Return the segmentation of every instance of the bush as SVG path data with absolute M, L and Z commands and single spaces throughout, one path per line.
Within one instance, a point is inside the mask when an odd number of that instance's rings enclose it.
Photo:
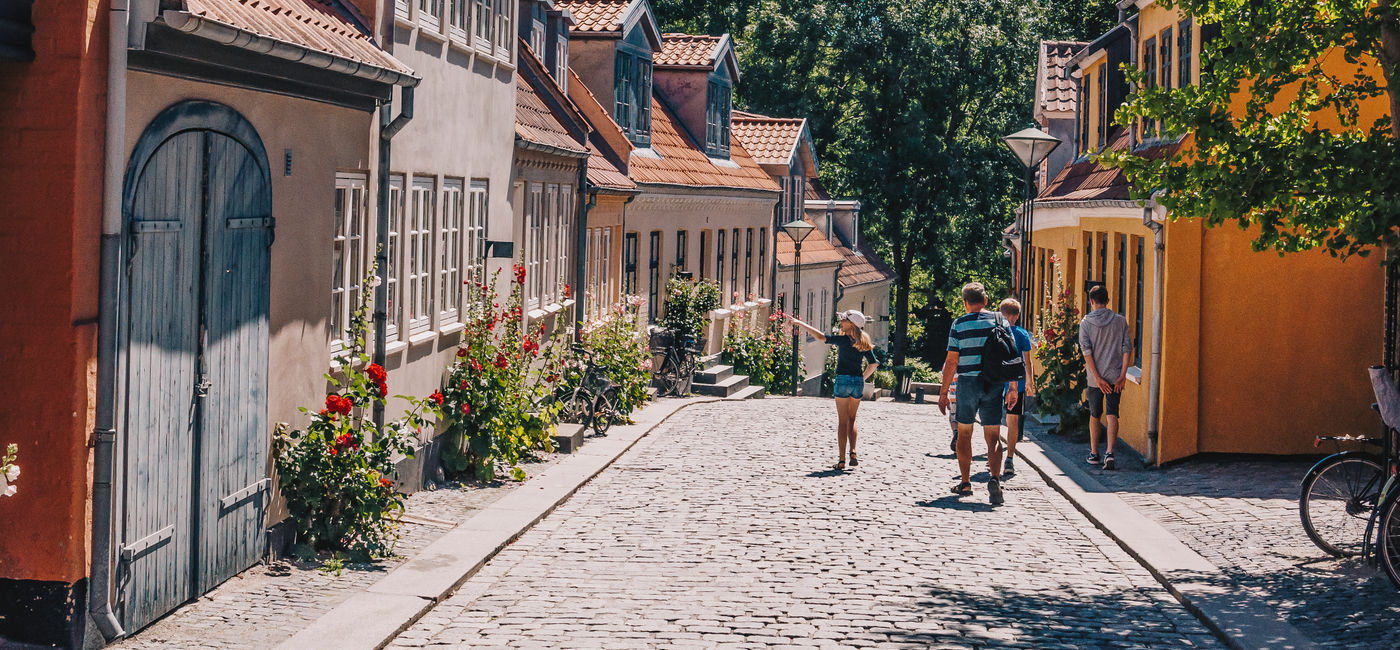
M 941 372 L 934 369 L 932 365 L 921 359 L 911 358 L 906 360 L 906 365 L 913 369 L 912 381 L 916 382 L 933 383 L 939 383 L 941 380 Z
M 1033 351 L 1043 370 L 1035 377 L 1037 401 L 1041 409 L 1061 417 L 1060 432 L 1070 431 L 1082 424 L 1084 411 L 1083 396 L 1087 381 L 1085 363 L 1078 347 L 1079 313 L 1073 302 L 1073 294 L 1056 282 L 1057 297 L 1049 322 L 1039 334 L 1039 343 Z
M 442 455 L 445 469 L 454 473 L 470 472 L 481 480 L 491 480 L 504 468 L 514 480 L 525 480 L 525 471 L 518 465 L 537 451 L 552 452 L 557 420 L 557 406 L 543 404 L 559 382 L 569 353 L 568 327 L 547 336 L 543 325 L 527 328 L 522 313 L 525 267 L 515 264 L 512 290 L 504 308 L 497 308 L 492 301 L 495 282 L 475 284 L 477 295 L 472 307 L 468 307 L 462 341 L 441 393 L 446 430 L 452 436 Z
M 710 324 L 710 313 L 721 306 L 721 291 L 717 283 L 709 279 L 695 280 L 688 280 L 673 276 L 667 283 L 663 315 L 659 323 L 661 327 L 677 331 L 684 340 L 694 341 L 705 337 Z
M 734 368 L 735 373 L 748 376 L 752 384 L 764 386 L 768 393 L 776 395 L 794 395 L 792 365 L 792 337 L 789 329 L 790 317 L 780 309 L 782 297 L 765 324 L 752 331 L 737 322 L 731 321 L 724 340 L 723 360 Z
M 608 380 L 617 386 L 618 402 L 618 415 L 626 417 L 644 404 L 648 397 L 647 389 L 651 381 L 652 358 L 646 337 L 642 332 L 639 308 L 643 303 L 640 297 L 630 296 L 612 307 L 606 315 L 584 325 L 582 332 L 583 345 L 593 356 L 593 360 Z M 582 367 L 576 367 L 564 384 L 571 387 L 582 375 Z
M 288 432 L 280 425 L 274 437 L 273 454 L 281 492 L 298 533 L 299 543 L 317 550 L 346 549 L 366 558 L 388 555 L 396 538 L 397 514 L 403 511 L 402 496 L 394 487 L 394 455 L 411 456 L 420 429 L 431 424 L 427 415 L 436 415 L 440 396 L 421 400 L 402 396 L 414 406 L 402 419 L 379 429 L 366 414 L 385 402 L 388 393 L 386 372 L 365 353 L 368 301 L 372 291 L 363 289 L 376 283 L 367 279 L 361 290 L 362 302 L 352 318 L 345 338 L 351 346 L 335 357 L 336 371 L 325 378 L 338 389 L 326 396 L 325 408 L 311 415 L 307 428 Z

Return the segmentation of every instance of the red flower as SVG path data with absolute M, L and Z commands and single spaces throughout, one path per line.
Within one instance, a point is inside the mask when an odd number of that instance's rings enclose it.
M 388 391 L 386 383 L 380 383 L 378 386 L 379 391 L 379 395 L 381 398 L 386 397 Z
M 338 449 L 334 447 L 330 447 L 329 450 L 329 454 L 333 456 L 338 455 Z
M 464 379 L 460 381 L 458 386 L 459 390 L 466 390 L 469 388 L 469 384 L 468 380 Z
M 461 410 L 462 415 L 470 415 L 472 409 L 470 403 L 463 403 L 460 410 Z
M 560 380 L 560 376 L 556 374 L 551 374 L 545 378 L 547 383 L 555 383 Z
M 563 297 L 566 299 L 571 298 L 571 288 L 569 284 L 565 284 L 563 288 Z
M 526 338 L 522 345 L 523 351 L 536 357 L 540 351 L 540 345 L 534 338 Z
M 349 415 L 354 405 L 351 400 L 335 394 L 327 395 L 326 404 L 326 410 L 344 415 Z
M 508 361 L 504 354 L 498 353 L 498 354 L 494 362 L 494 366 L 499 369 L 505 369 L 509 366 Z
M 515 283 L 523 285 L 526 277 L 526 270 L 524 266 L 516 263 L 513 267 L 513 271 L 515 278 Z
M 335 442 L 338 447 L 344 447 L 350 445 L 352 442 L 352 438 L 349 433 L 344 433 L 336 437 Z
M 484 368 L 480 362 L 476 359 L 472 359 L 471 364 L 472 370 L 476 372 L 481 372 Z
M 456 354 L 457 358 L 464 358 L 468 356 L 469 352 L 466 348 L 459 348 Z
M 365 373 L 373 382 L 383 384 L 387 379 L 387 374 L 384 368 L 378 364 L 372 363 L 366 367 Z
M 429 400 L 438 406 L 442 405 L 444 401 L 444 397 L 441 391 L 435 391 L 429 396 Z
M 381 477 L 379 480 L 379 485 L 382 487 L 392 487 L 393 483 L 392 481 L 386 478 Z

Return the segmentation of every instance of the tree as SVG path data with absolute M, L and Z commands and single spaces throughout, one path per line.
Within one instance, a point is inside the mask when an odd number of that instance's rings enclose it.
M 1137 90 L 1116 117 L 1121 126 L 1137 120 L 1160 120 L 1166 133 L 1188 135 L 1178 155 L 1154 158 L 1119 151 L 1103 157 L 1106 163 L 1121 167 L 1141 197 L 1161 189 L 1160 201 L 1175 218 L 1199 218 L 1212 227 L 1228 222 L 1257 228 L 1254 249 L 1284 253 L 1320 248 L 1340 257 L 1365 256 L 1379 244 L 1394 252 L 1400 218 L 1400 125 L 1390 119 L 1400 105 L 1397 66 L 1400 62 L 1400 33 L 1392 0 L 1162 0 L 1211 29 L 1212 37 L 1204 43 L 1200 84 L 1178 89 Z M 1382 116 L 1366 121 L 1367 113 Z

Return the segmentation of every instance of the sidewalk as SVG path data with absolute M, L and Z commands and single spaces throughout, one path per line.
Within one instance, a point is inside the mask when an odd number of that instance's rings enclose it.
M 658 425 L 682 408 L 715 400 L 689 398 L 657 400 L 633 415 L 636 424 L 614 426 L 605 438 L 591 438 L 575 455 L 545 454 L 540 462 L 523 465 L 530 479 L 523 483 L 499 482 L 483 486 L 455 484 L 409 496 L 396 557 L 365 565 L 347 563 L 338 576 L 318 563 L 280 562 L 254 567 L 112 647 L 124 649 L 169 648 L 270 648 L 284 643 L 289 647 L 375 648 L 433 604 L 425 595 L 404 600 L 370 592 L 412 575 L 414 591 L 433 584 L 445 595 L 493 554 L 531 526 Z M 378 611 L 365 621 L 356 603 L 399 604 L 393 611 Z M 375 639 L 365 633 L 370 628 L 386 630 Z M 348 617 L 359 625 L 342 626 Z
M 1300 647 L 1369 648 L 1394 647 L 1400 636 L 1400 595 L 1381 571 L 1356 560 L 1336 560 L 1314 546 L 1303 531 L 1296 508 L 1300 481 L 1312 463 L 1307 459 L 1227 458 L 1192 459 L 1160 469 L 1145 468 L 1140 457 L 1124 444 L 1115 450 L 1119 469 L 1110 472 L 1085 464 L 1086 446 L 1049 433 L 1033 433 L 1033 444 L 1018 447 L 1018 454 L 1074 501 L 1078 507 L 1171 587 L 1176 594 L 1239 647 Z M 1166 536 L 1153 539 L 1154 530 Z

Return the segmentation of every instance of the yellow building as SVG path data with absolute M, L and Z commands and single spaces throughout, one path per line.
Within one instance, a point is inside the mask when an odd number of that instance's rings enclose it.
M 1130 186 L 1121 173 L 1091 160 L 1106 148 L 1128 148 L 1148 156 L 1170 155 L 1186 144 L 1164 136 L 1149 122 L 1124 129 L 1112 124 L 1112 114 L 1129 94 L 1121 63 L 1145 69 L 1154 84 L 1176 87 L 1198 81 L 1202 28 L 1156 2 L 1125 0 L 1119 7 L 1134 14 L 1091 44 L 1048 42 L 1041 45 L 1035 114 L 1043 129 L 1060 134 L 1071 125 L 1073 155 L 1042 168 L 1043 189 L 1037 197 L 1028 262 L 1032 268 L 1032 325 L 1044 319 L 1055 287 L 1069 289 L 1082 316 L 1088 285 L 1105 283 L 1112 309 L 1127 317 L 1136 353 L 1122 401 L 1121 439 L 1153 461 L 1164 462 L 1204 453 L 1311 454 L 1316 434 L 1372 433 L 1378 422 L 1366 406 L 1373 400 L 1365 369 L 1382 358 L 1383 272 L 1374 259 L 1339 261 L 1320 251 L 1281 256 L 1250 249 L 1255 233 L 1228 226 L 1208 229 L 1198 220 L 1172 220 L 1159 205 L 1130 199 Z M 1152 355 L 1158 352 L 1160 373 L 1154 381 Z M 1368 124 L 1384 107 L 1371 107 L 1374 114 L 1359 121 Z

